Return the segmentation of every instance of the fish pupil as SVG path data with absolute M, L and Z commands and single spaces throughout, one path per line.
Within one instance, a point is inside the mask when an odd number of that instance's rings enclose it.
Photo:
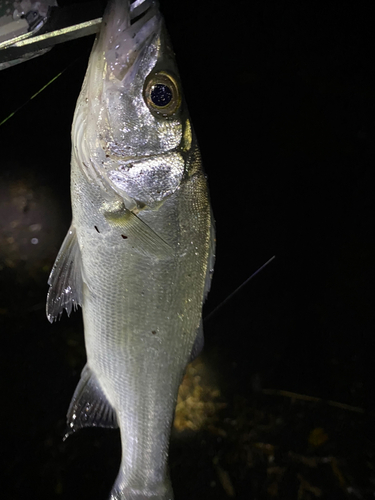
M 150 96 L 152 101 L 154 105 L 160 107 L 164 107 L 168 105 L 171 101 L 173 96 L 171 90 L 167 85 L 163 84 L 157 84 L 152 87 L 152 88 Z

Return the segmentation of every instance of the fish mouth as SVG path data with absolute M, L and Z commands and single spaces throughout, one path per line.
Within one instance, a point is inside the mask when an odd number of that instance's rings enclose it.
M 149 41 L 155 34 L 160 32 L 162 18 L 156 0 L 135 0 L 131 2 L 128 0 L 110 0 L 103 18 L 103 26 L 100 34 L 99 45 L 104 54 L 107 65 L 107 73 L 119 80 L 123 79 L 138 57 L 142 52 L 143 48 L 147 46 Z

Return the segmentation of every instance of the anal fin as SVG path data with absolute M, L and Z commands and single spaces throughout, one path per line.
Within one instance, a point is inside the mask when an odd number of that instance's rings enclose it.
M 64 439 L 79 429 L 86 427 L 93 427 L 116 428 L 118 427 L 115 411 L 108 401 L 96 377 L 86 364 L 82 372 L 81 377 L 73 396 L 67 415 L 67 419 L 68 429 Z
M 201 318 L 200 324 L 197 331 L 196 337 L 190 356 L 190 362 L 194 361 L 199 355 L 203 349 L 204 345 L 204 344 L 203 322 Z
M 210 242 L 208 259 L 206 276 L 204 292 L 204 299 L 206 299 L 211 287 L 211 283 L 213 274 L 213 270 L 215 261 L 215 251 L 216 243 L 215 228 L 215 224 L 212 210 L 211 209 L 210 219 L 211 217 L 210 236 Z

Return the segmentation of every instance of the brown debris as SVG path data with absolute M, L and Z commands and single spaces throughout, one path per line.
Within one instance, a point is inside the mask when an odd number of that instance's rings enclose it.
M 221 436 L 226 436 L 225 430 L 216 426 L 217 417 L 216 415 L 217 411 L 226 407 L 226 404 L 219 400 L 220 396 L 220 391 L 213 385 L 208 382 L 209 375 L 203 361 L 198 357 L 194 362 L 188 365 L 185 375 L 179 390 L 175 413 L 174 428 L 179 431 L 190 430 L 197 431 L 207 427 L 213 434 Z
M 298 492 L 298 497 L 297 495 L 298 500 L 302 500 L 307 497 L 305 497 L 305 492 L 309 492 L 313 494 L 315 497 L 319 497 L 323 494 L 322 493 L 321 489 L 313 486 L 304 478 L 303 478 L 301 474 L 297 474 L 297 478 L 298 478 L 300 482 L 300 486 Z
M 235 497 L 235 491 L 228 472 L 223 469 L 217 464 L 215 467 L 217 472 L 218 478 L 224 490 L 229 497 Z

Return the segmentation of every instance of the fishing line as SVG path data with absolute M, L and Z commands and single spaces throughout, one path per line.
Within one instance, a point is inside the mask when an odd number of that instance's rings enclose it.
M 276 256 L 274 255 L 266 262 L 259 268 L 248 278 L 239 286 L 232 292 L 217 306 L 206 316 L 204 317 L 203 321 L 205 322 L 209 320 L 218 310 L 228 302 L 253 278 L 261 271 L 270 263 L 274 260 Z
M 54 77 L 38 91 L 17 108 L 4 119 L 0 122 L 0 126 L 7 122 L 7 121 L 23 108 L 27 104 L 44 90 L 52 83 L 63 74 L 70 65 L 69 66 L 59 73 Z
M 5 123 L 17 113 L 33 99 L 36 97 L 43 91 L 51 84 L 55 81 L 83 56 L 79 56 L 67 66 L 59 73 L 56 75 L 40 89 L 29 98 L 11 113 L 4 119 L 0 122 L 0 126 L 1 126 Z

